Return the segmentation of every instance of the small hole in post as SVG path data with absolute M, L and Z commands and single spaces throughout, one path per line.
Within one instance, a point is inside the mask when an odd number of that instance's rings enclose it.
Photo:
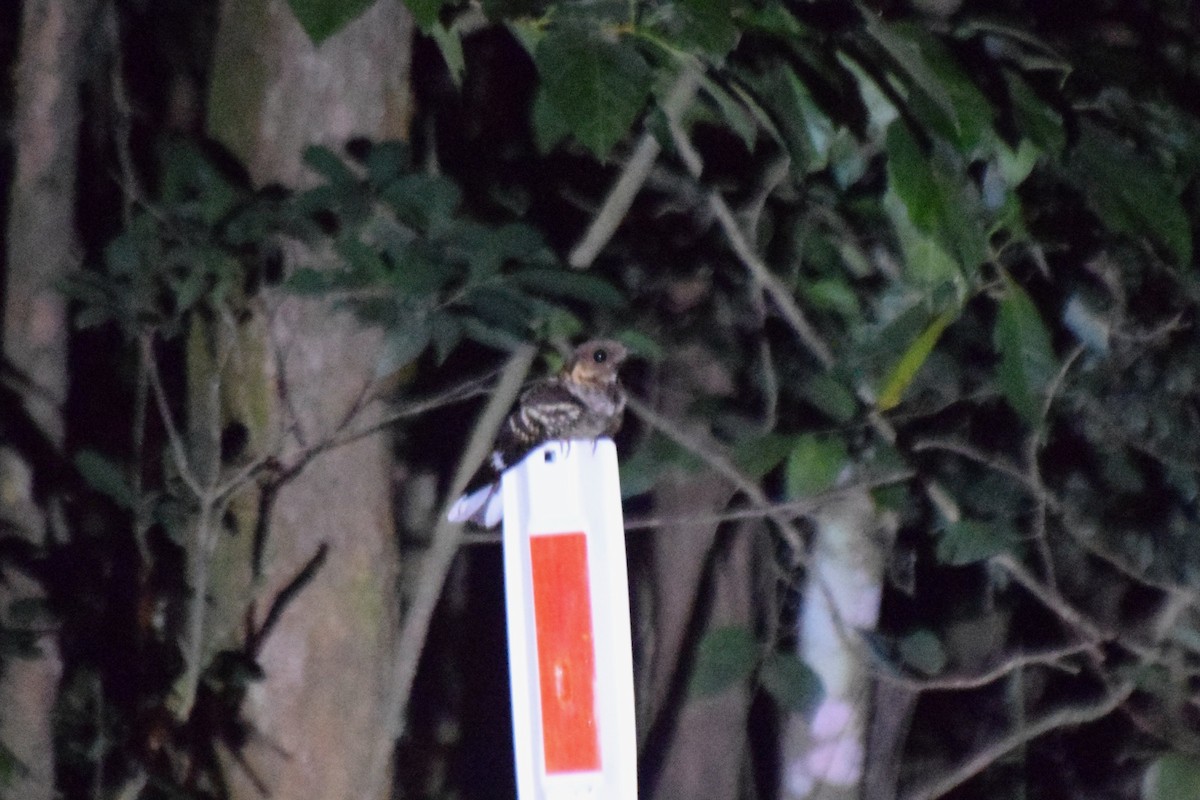
M 556 452 L 553 450 L 545 450 L 544 453 L 544 458 L 546 463 L 554 463 L 556 459 Z

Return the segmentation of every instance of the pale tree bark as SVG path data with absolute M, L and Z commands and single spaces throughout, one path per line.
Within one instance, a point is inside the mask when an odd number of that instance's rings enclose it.
M 249 574 L 244 549 L 234 558 L 216 552 L 207 592 L 216 599 L 228 588 L 254 594 L 260 619 L 264 605 L 326 544 L 329 552 L 321 568 L 287 608 L 258 653 L 266 678 L 252 687 L 244 711 L 257 732 L 243 754 L 251 771 L 231 763 L 227 771 L 234 797 L 257 798 L 262 787 L 276 800 L 296 798 L 352 799 L 388 796 L 388 777 L 369 774 L 376 741 L 390 730 L 383 715 L 396 633 L 398 556 L 391 513 L 391 439 L 381 434 L 321 453 L 282 487 L 271 512 L 261 574 Z M 283 0 L 226 0 L 222 6 L 209 105 L 208 131 L 245 162 L 255 182 L 303 187 L 314 180 L 300 161 L 305 146 L 322 143 L 336 149 L 355 136 L 392 140 L 406 136 L 410 107 L 408 81 L 412 26 L 400 0 L 382 0 L 319 47 L 311 44 Z M 191 370 L 203 372 L 215 351 L 230 355 L 222 388 L 222 414 L 248 426 L 251 451 L 277 450 L 280 463 L 291 464 L 304 449 L 328 437 L 357 407 L 373 377 L 381 337 L 329 303 L 267 291 L 257 316 L 230 336 L 227 330 L 193 336 Z M 368 425 L 381 411 L 368 403 L 355 417 L 356 425 Z M 200 418 L 214 410 L 193 392 L 194 414 Z M 226 625 L 217 616 L 208 631 L 218 639 Z M 294 248 L 288 254 L 292 263 L 312 257 Z M 205 386 L 204 375 L 193 375 L 192 387 Z M 193 430 L 203 430 L 203 419 L 194 419 Z
M 679 710 L 654 787 L 653 797 L 663 800 L 727 800 L 741 796 L 740 789 L 746 777 L 747 755 L 749 751 L 748 718 L 751 702 L 751 686 L 742 680 L 711 696 L 693 697 L 681 696 Z M 711 605 L 706 631 L 730 625 L 753 629 L 756 610 L 757 545 L 763 530 L 756 522 L 742 524 L 713 566 L 711 580 L 705 583 L 711 590 Z
M 49 444 L 61 447 L 64 436 L 63 404 L 67 393 L 67 305 L 55 286 L 78 261 L 78 245 L 74 232 L 75 188 L 80 115 L 79 87 L 85 31 L 91 19 L 94 3 L 78 0 L 25 0 L 22 10 L 20 48 L 16 70 L 16 102 L 12 128 L 15 160 L 7 233 L 8 249 L 3 315 L 3 357 L 14 370 L 27 412 Z M 17 757 L 24 767 L 13 785 L 6 787 L 7 796 L 36 800 L 55 796 L 52 716 L 62 665 L 57 642 L 50 633 L 38 638 L 39 658 L 10 660 L 0 681 L 0 739 Z M 0 452 L 0 514 L 35 545 L 45 544 L 47 510 L 34 503 L 32 467 L 13 450 Z M 0 612 L 5 613 L 13 600 L 41 597 L 44 590 L 28 576 L 7 569 L 0 584 Z
M 865 782 L 867 733 L 872 701 L 872 673 L 858 632 L 874 630 L 878 621 L 885 569 L 894 531 L 866 493 L 858 493 L 830 503 L 814 514 L 815 530 L 804 595 L 804 607 L 798 623 L 799 655 L 821 679 L 825 695 L 811 718 L 795 712 L 784 719 L 780 799 L 792 800 L 816 797 L 851 800 L 862 796 Z
M 642 635 L 644 672 L 639 681 L 642 738 L 662 759 L 648 787 L 656 799 L 688 798 L 699 800 L 733 797 L 739 777 L 742 748 L 745 743 L 745 713 L 749 703 L 747 687 L 734 687 L 712 698 L 686 699 L 687 662 L 684 658 L 690 635 L 694 635 L 699 600 L 719 528 L 718 523 L 669 522 L 653 533 L 653 631 Z M 697 394 L 719 395 L 730 392 L 733 380 L 709 351 L 697 345 L 673 352 L 662 375 L 660 409 L 664 416 L 681 420 Z M 708 471 L 667 475 L 659 481 L 654 494 L 655 515 L 667 520 L 712 516 L 726 507 L 736 491 L 727 479 Z M 744 542 L 737 542 L 727 560 L 712 571 L 710 625 L 748 624 L 753 607 Z M 709 441 L 703 425 L 689 431 L 701 445 Z

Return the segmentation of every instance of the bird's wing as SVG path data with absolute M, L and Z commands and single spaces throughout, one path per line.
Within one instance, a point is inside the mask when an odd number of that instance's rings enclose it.
M 513 465 L 530 450 L 546 441 L 568 435 L 572 429 L 588 412 L 583 402 L 566 388 L 559 379 L 551 379 L 533 384 L 523 392 L 517 407 L 506 420 L 498 436 L 496 449 L 503 461 L 503 468 Z
M 469 521 L 486 528 L 493 528 L 501 521 L 503 512 L 502 497 L 499 483 L 491 483 L 464 495 L 457 500 L 448 513 L 449 520 L 453 522 L 465 522 Z

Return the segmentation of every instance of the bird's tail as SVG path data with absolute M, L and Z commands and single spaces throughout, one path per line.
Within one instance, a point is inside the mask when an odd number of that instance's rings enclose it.
M 451 522 L 470 522 L 486 528 L 492 528 L 498 525 L 503 517 L 503 506 L 500 484 L 496 482 L 484 486 L 459 498 L 450 509 L 447 516 Z

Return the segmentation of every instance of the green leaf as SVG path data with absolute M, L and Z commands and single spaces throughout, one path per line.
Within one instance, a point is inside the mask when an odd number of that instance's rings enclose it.
M 74 317 L 74 325 L 77 330 L 87 330 L 104 324 L 115 318 L 113 310 L 107 306 L 97 305 L 90 305 L 81 307 Z
M 382 188 L 404 175 L 411 167 L 411 152 L 409 146 L 403 141 L 387 141 L 372 144 L 365 160 L 368 178 L 374 186 Z
M 942 238 L 934 234 L 926 233 L 913 224 L 902 204 L 893 192 L 889 192 L 884 198 L 884 207 L 889 211 L 904 259 L 905 277 L 917 288 L 930 297 L 945 286 L 953 287 L 960 299 L 965 294 L 965 280 L 958 261 L 952 256 Z
M 462 325 L 456 317 L 450 314 L 439 313 L 433 315 L 430 321 L 430 338 L 438 366 L 442 365 L 462 340 L 463 334 Z
M 55 615 L 49 600 L 44 597 L 24 597 L 13 600 L 8 606 L 7 617 L 9 623 L 17 627 L 33 629 L 46 629 L 56 622 Z
M 1137 237 L 1148 236 L 1166 248 L 1180 265 L 1190 265 L 1193 247 L 1189 219 L 1180 199 L 1180 187 L 1165 173 L 1123 141 L 1094 125 L 1085 124 L 1077 144 L 1069 158 L 1070 173 L 1076 185 L 1080 187 L 1092 208 L 1105 224 L 1117 231 Z
M 960 267 L 972 275 L 987 256 L 987 233 L 982 221 L 983 212 L 976 193 L 968 188 L 960 158 L 944 146 L 928 154 L 923 151 L 905 123 L 899 119 L 889 126 L 887 137 L 889 192 L 901 201 L 909 221 L 919 235 L 906 234 L 901 223 L 897 225 L 903 248 L 927 250 L 917 262 L 907 258 L 910 264 L 925 265 L 939 250 L 958 259 Z
M 849 459 L 844 441 L 838 437 L 805 434 L 795 438 L 787 459 L 785 475 L 786 496 L 791 500 L 813 495 L 832 487 Z
M 341 235 L 334 243 L 334 250 L 342 260 L 350 274 L 355 285 L 362 286 L 383 278 L 387 271 L 383 260 L 376 250 L 352 235 Z
M 425 315 L 411 314 L 402 319 L 400 326 L 388 329 L 376 367 L 375 376 L 378 378 L 393 374 L 409 365 L 416 360 L 430 343 L 432 335 L 431 325 Z
M 504 24 L 514 38 L 525 50 L 532 59 L 535 55 L 538 44 L 545 35 L 545 28 L 532 20 L 526 19 L 510 19 L 504 19 Z
M 110 274 L 118 276 L 132 276 L 140 271 L 143 263 L 143 257 L 141 243 L 135 233 L 131 231 L 125 231 L 108 243 L 104 250 L 105 267 Z
M 957 130 L 960 125 L 959 116 L 953 100 L 942 79 L 930 65 L 920 44 L 919 31 L 907 25 L 885 23 L 873 15 L 867 14 L 867 32 L 911 79 L 912 85 L 919 89 L 951 123 Z
M 450 281 L 457 277 L 458 271 L 455 264 L 446 260 L 438 251 L 427 242 L 417 241 L 410 246 L 389 251 L 396 265 L 388 275 L 388 281 L 406 297 L 423 296 L 441 289 Z
M 732 0 L 679 0 L 677 8 L 682 17 L 684 25 L 680 37 L 684 42 L 694 44 L 711 55 L 722 57 L 732 49 L 737 40 L 737 32 L 731 14 Z
M 422 32 L 429 33 L 432 27 L 438 22 L 440 11 L 445 4 L 446 0 L 403 0 L 412 14 L 415 21 Z
M 952 128 L 941 128 L 945 138 L 956 145 L 958 150 L 965 154 L 974 155 L 978 147 L 992 136 L 994 122 L 997 115 L 995 109 L 965 71 L 959 65 L 942 41 L 923 30 L 912 28 L 931 70 L 948 95 L 955 112 Z M 940 110 L 937 115 L 925 115 L 932 124 L 941 117 Z
M 757 137 L 758 126 L 752 112 L 745 108 L 742 102 L 724 87 L 705 74 L 700 74 L 701 88 L 715 103 L 719 117 L 741 140 L 748 150 L 752 150 Z
M 841 381 L 828 373 L 818 372 L 807 377 L 800 391 L 805 400 L 838 423 L 847 423 L 858 414 L 858 401 L 853 392 Z
M 536 228 L 522 223 L 510 223 L 497 228 L 482 228 L 483 235 L 468 257 L 472 277 L 478 279 L 497 273 L 507 262 L 514 261 L 523 266 L 543 265 L 548 266 L 557 266 L 557 258 Z M 552 270 L 557 273 L 562 271 Z
M 930 168 L 929 161 L 903 120 L 897 120 L 888 127 L 886 143 L 889 185 L 903 203 L 913 224 L 922 231 L 927 233 L 934 230 L 941 216 L 944 202 L 941 192 Z
M 809 718 L 822 700 L 825 693 L 820 677 L 807 663 L 793 654 L 785 653 L 772 653 L 765 661 L 759 675 L 760 684 L 775 700 L 782 709 L 802 714 Z
M 622 329 L 612 337 L 625 344 L 631 353 L 642 359 L 653 362 L 660 362 L 665 356 L 665 350 L 657 341 L 647 334 L 633 329 Z
M 578 300 L 597 307 L 619 309 L 626 307 L 627 303 L 622 294 L 608 282 L 591 275 L 559 269 L 523 269 L 511 274 L 511 279 L 517 284 L 533 293 L 547 297 Z
M 734 19 L 743 29 L 772 35 L 787 39 L 799 38 L 808 34 L 810 29 L 800 23 L 798 19 L 779 2 L 771 2 L 760 8 L 741 4 L 733 11 Z
M 534 303 L 528 296 L 505 287 L 491 286 L 473 289 L 463 298 L 463 304 L 490 328 L 506 331 L 514 336 L 524 333 L 534 319 L 535 313 Z
M 1066 136 L 1061 115 L 1040 99 L 1024 79 L 1019 74 L 1007 69 L 1004 73 L 1016 122 L 1021 131 L 1036 145 L 1045 152 L 1055 158 L 1060 157 L 1066 144 Z
M 931 630 L 921 629 L 912 632 L 901 639 L 899 643 L 899 654 L 903 661 L 912 668 L 928 676 L 936 675 L 944 669 L 946 664 L 946 655 L 943 647 L 938 637 Z
M 667 468 L 671 468 L 692 472 L 700 468 L 699 460 L 680 446 L 660 434 L 654 433 L 645 439 L 630 457 L 620 459 L 619 466 L 621 494 L 623 498 L 630 498 L 651 490 Z
M 325 292 L 330 288 L 328 276 L 321 271 L 306 266 L 295 270 L 286 280 L 283 285 L 285 289 L 296 294 L 305 295 L 315 295 Z
M 288 0 L 288 4 L 304 30 L 315 45 L 319 45 L 347 25 L 373 4 L 376 0 Z
M 396 212 L 401 221 L 423 229 L 434 228 L 450 219 L 457 210 L 461 202 L 462 194 L 458 186 L 446 177 L 423 174 L 406 175 L 393 182 L 381 192 L 381 196 Z
M 542 116 L 552 110 L 559 116 L 576 139 L 600 158 L 605 158 L 614 145 L 627 135 L 642 109 L 649 94 L 653 77 L 650 67 L 628 39 L 613 41 L 579 28 L 567 28 L 546 35 L 537 46 L 535 59 L 541 79 L 544 101 L 550 108 L 543 109 Z
M 1141 795 L 1144 800 L 1200 800 L 1200 757 L 1178 753 L 1168 753 L 1153 761 L 1144 775 Z
M 792 69 L 776 69 L 760 73 L 745 73 L 744 77 L 762 105 L 767 109 L 773 124 L 765 126 L 787 150 L 793 161 L 793 170 L 799 174 L 814 172 L 826 168 L 835 130 L 833 123 L 817 104 L 808 88 Z
M 947 523 L 941 531 L 938 540 L 936 553 L 939 563 L 950 565 L 963 565 L 980 561 L 1001 553 L 1009 551 L 1019 543 L 1020 539 L 1016 533 L 1002 524 L 973 519 L 963 519 L 956 522 Z
M 544 87 L 539 85 L 533 104 L 532 119 L 535 143 L 541 155 L 547 154 L 571 135 L 572 129 L 565 116 L 553 103 L 549 97 Z
M 30 770 L 9 747 L 0 740 L 0 789 L 6 788 L 19 778 L 22 778 L 30 774 Z
M 810 283 L 803 283 L 799 288 L 805 299 L 812 307 L 835 312 L 844 318 L 854 320 L 858 318 L 861 310 L 857 293 L 848 281 L 841 277 L 816 280 Z
M 160 186 L 161 200 L 182 211 L 186 208 L 190 212 L 195 211 L 200 220 L 209 225 L 215 224 L 226 216 L 243 197 L 243 192 L 233 182 L 245 176 L 230 174 L 232 170 L 219 168 L 201 148 L 194 143 L 181 140 L 174 140 L 163 144 L 163 173 Z
M 461 89 L 466 67 L 465 58 L 461 37 L 457 32 L 449 29 L 440 23 L 435 23 L 427 31 L 436 43 L 456 87 Z
M 311 145 L 304 150 L 303 160 L 306 165 L 321 175 L 332 185 L 337 186 L 356 183 L 357 179 L 353 173 L 341 158 L 329 148 L 321 145 Z
M 886 411 L 896 406 L 911 383 L 932 352 L 943 331 L 957 316 L 957 311 L 947 311 L 937 317 L 910 345 L 886 380 L 877 400 L 877 406 L 880 411 Z
M 732 459 L 741 472 L 751 479 L 757 480 L 772 470 L 782 462 L 793 449 L 795 437 L 777 433 L 769 433 L 763 435 L 745 439 L 737 443 L 732 452 Z
M 760 647 L 752 634 L 745 626 L 729 626 L 714 629 L 705 634 L 698 646 L 695 665 L 689 683 L 689 695 L 695 697 L 705 697 L 714 695 L 736 684 L 746 681 L 752 674 L 758 662 Z
M 86 483 L 101 494 L 107 497 L 123 508 L 130 509 L 134 507 L 136 500 L 133 490 L 128 481 L 123 467 L 108 457 L 94 450 L 84 449 L 74 457 L 74 465 Z
M 994 346 L 1000 357 L 996 378 L 999 389 L 1010 405 L 1031 425 L 1036 425 L 1040 420 L 1043 393 L 1057 372 L 1058 366 L 1051 344 L 1049 333 L 1036 307 L 1023 289 L 1005 274 L 1005 294 L 1000 303 L 994 330 Z

